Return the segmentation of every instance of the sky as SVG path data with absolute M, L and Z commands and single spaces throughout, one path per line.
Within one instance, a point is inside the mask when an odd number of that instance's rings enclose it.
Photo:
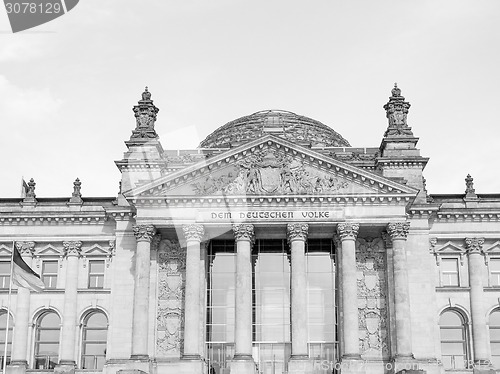
M 422 156 L 431 158 L 424 172 L 430 194 L 464 194 L 466 175 L 470 173 L 474 179 L 476 193 L 500 193 L 500 120 L 497 112 L 500 101 L 500 2 L 496 0 L 449 0 L 389 1 L 383 0 L 245 1 L 223 0 L 200 1 L 182 0 L 83 0 L 67 14 L 41 26 L 15 34 L 11 32 L 6 12 L 0 11 L 0 197 L 20 197 L 21 177 L 35 179 L 37 197 L 71 196 L 74 178 L 81 179 L 83 196 L 117 196 L 120 173 L 113 162 L 122 158 L 135 121 L 132 110 L 147 85 L 159 110 L 156 127 L 164 149 L 194 149 L 208 134 L 229 121 L 261 110 L 272 109 L 286 110 L 315 119 L 331 127 L 356 147 L 379 147 L 387 124 L 384 107 L 395 81 L 411 106 L 407 120 L 419 142 Z

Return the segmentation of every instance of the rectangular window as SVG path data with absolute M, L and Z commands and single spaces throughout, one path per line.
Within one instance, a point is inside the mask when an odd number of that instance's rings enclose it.
M 443 258 L 440 265 L 441 275 L 441 286 L 447 287 L 454 286 L 459 286 L 459 275 L 458 258 Z
M 44 283 L 46 288 L 49 289 L 54 289 L 57 287 L 58 265 L 58 261 L 43 261 L 42 264 L 42 280 Z
M 490 285 L 493 286 L 500 286 L 500 258 L 493 258 L 489 260 L 490 280 Z
M 103 260 L 89 260 L 89 269 L 88 288 L 99 289 L 104 288 L 104 281 L 105 261 Z
M 0 289 L 9 289 L 10 279 L 10 262 L 8 261 L 3 261 L 1 262 L 0 263 Z

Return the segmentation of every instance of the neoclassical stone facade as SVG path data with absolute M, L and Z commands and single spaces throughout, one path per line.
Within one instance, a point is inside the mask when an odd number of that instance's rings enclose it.
M 136 122 L 122 159 L 115 162 L 122 175 L 119 195 L 108 198 L 85 198 L 84 181 L 76 180 L 69 198 L 43 198 L 36 195 L 36 181 L 30 180 L 21 199 L 0 199 L 0 342 L 4 348 L 8 320 L 7 371 L 11 373 L 39 372 L 232 374 L 333 373 L 391 374 L 404 370 L 420 370 L 430 373 L 488 371 L 500 369 L 500 194 L 476 194 L 471 175 L 466 176 L 464 194 L 432 195 L 426 191 L 423 171 L 429 159 L 421 156 L 407 117 L 410 106 L 396 86 L 384 108 L 389 122 L 378 148 L 356 148 L 331 128 L 310 118 L 283 111 L 264 111 L 234 120 L 214 131 L 195 150 L 164 150 L 154 129 L 159 111 L 146 88 L 134 110 Z M 10 257 L 14 247 L 43 280 L 47 288 L 41 294 L 14 287 L 9 299 Z

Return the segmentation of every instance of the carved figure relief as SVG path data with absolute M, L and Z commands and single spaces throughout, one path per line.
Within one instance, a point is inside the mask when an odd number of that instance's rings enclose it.
M 360 351 L 365 357 L 384 358 L 388 357 L 387 325 L 386 290 L 385 274 L 386 264 L 385 258 L 384 243 L 381 238 L 369 239 L 371 238 L 358 238 L 356 245 L 357 276 L 358 294 L 358 312 L 360 335 Z
M 222 194 L 232 195 L 237 194 L 265 194 L 269 193 L 288 194 L 332 193 L 344 190 L 350 185 L 347 181 L 311 168 L 304 165 L 303 161 L 279 151 L 268 148 L 256 152 L 245 159 L 237 163 L 233 169 L 225 174 L 215 178 L 210 176 L 199 182 L 192 184 L 195 193 L 199 195 Z
M 182 346 L 182 334 L 184 317 L 182 306 L 184 298 L 185 282 L 185 270 L 186 264 L 185 251 L 177 240 L 164 239 L 160 242 L 157 256 L 158 262 L 158 298 L 157 321 L 157 333 L 156 344 L 158 357 L 180 357 Z

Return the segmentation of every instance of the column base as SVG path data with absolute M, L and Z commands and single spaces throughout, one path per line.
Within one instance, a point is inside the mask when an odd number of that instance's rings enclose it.
M 229 364 L 230 368 L 230 374 L 255 374 L 256 370 L 256 366 L 251 355 L 235 355 L 233 359 Z
M 288 364 L 288 374 L 305 374 L 314 373 L 315 368 L 313 363 L 307 355 L 295 355 L 290 358 Z
M 366 365 L 364 360 L 362 360 L 360 354 L 346 354 L 342 356 L 340 363 L 340 370 L 341 374 L 366 374 Z
M 14 360 L 16 361 L 11 361 L 9 365 L 10 366 L 22 366 L 27 367 L 28 365 L 26 360 Z
M 401 354 L 397 355 L 393 358 L 392 367 L 392 372 L 396 374 L 424 374 L 427 372 L 421 368 L 419 362 L 414 358 L 413 354 Z
M 25 361 L 16 361 L 6 366 L 6 373 L 9 374 L 25 374 L 27 369 L 27 362 Z
M 149 356 L 146 354 L 134 354 L 132 355 L 131 355 L 130 359 L 134 361 L 149 361 Z
M 75 372 L 76 364 L 74 361 L 66 360 L 61 360 L 58 365 L 55 366 L 54 370 L 54 374 L 74 374 Z

